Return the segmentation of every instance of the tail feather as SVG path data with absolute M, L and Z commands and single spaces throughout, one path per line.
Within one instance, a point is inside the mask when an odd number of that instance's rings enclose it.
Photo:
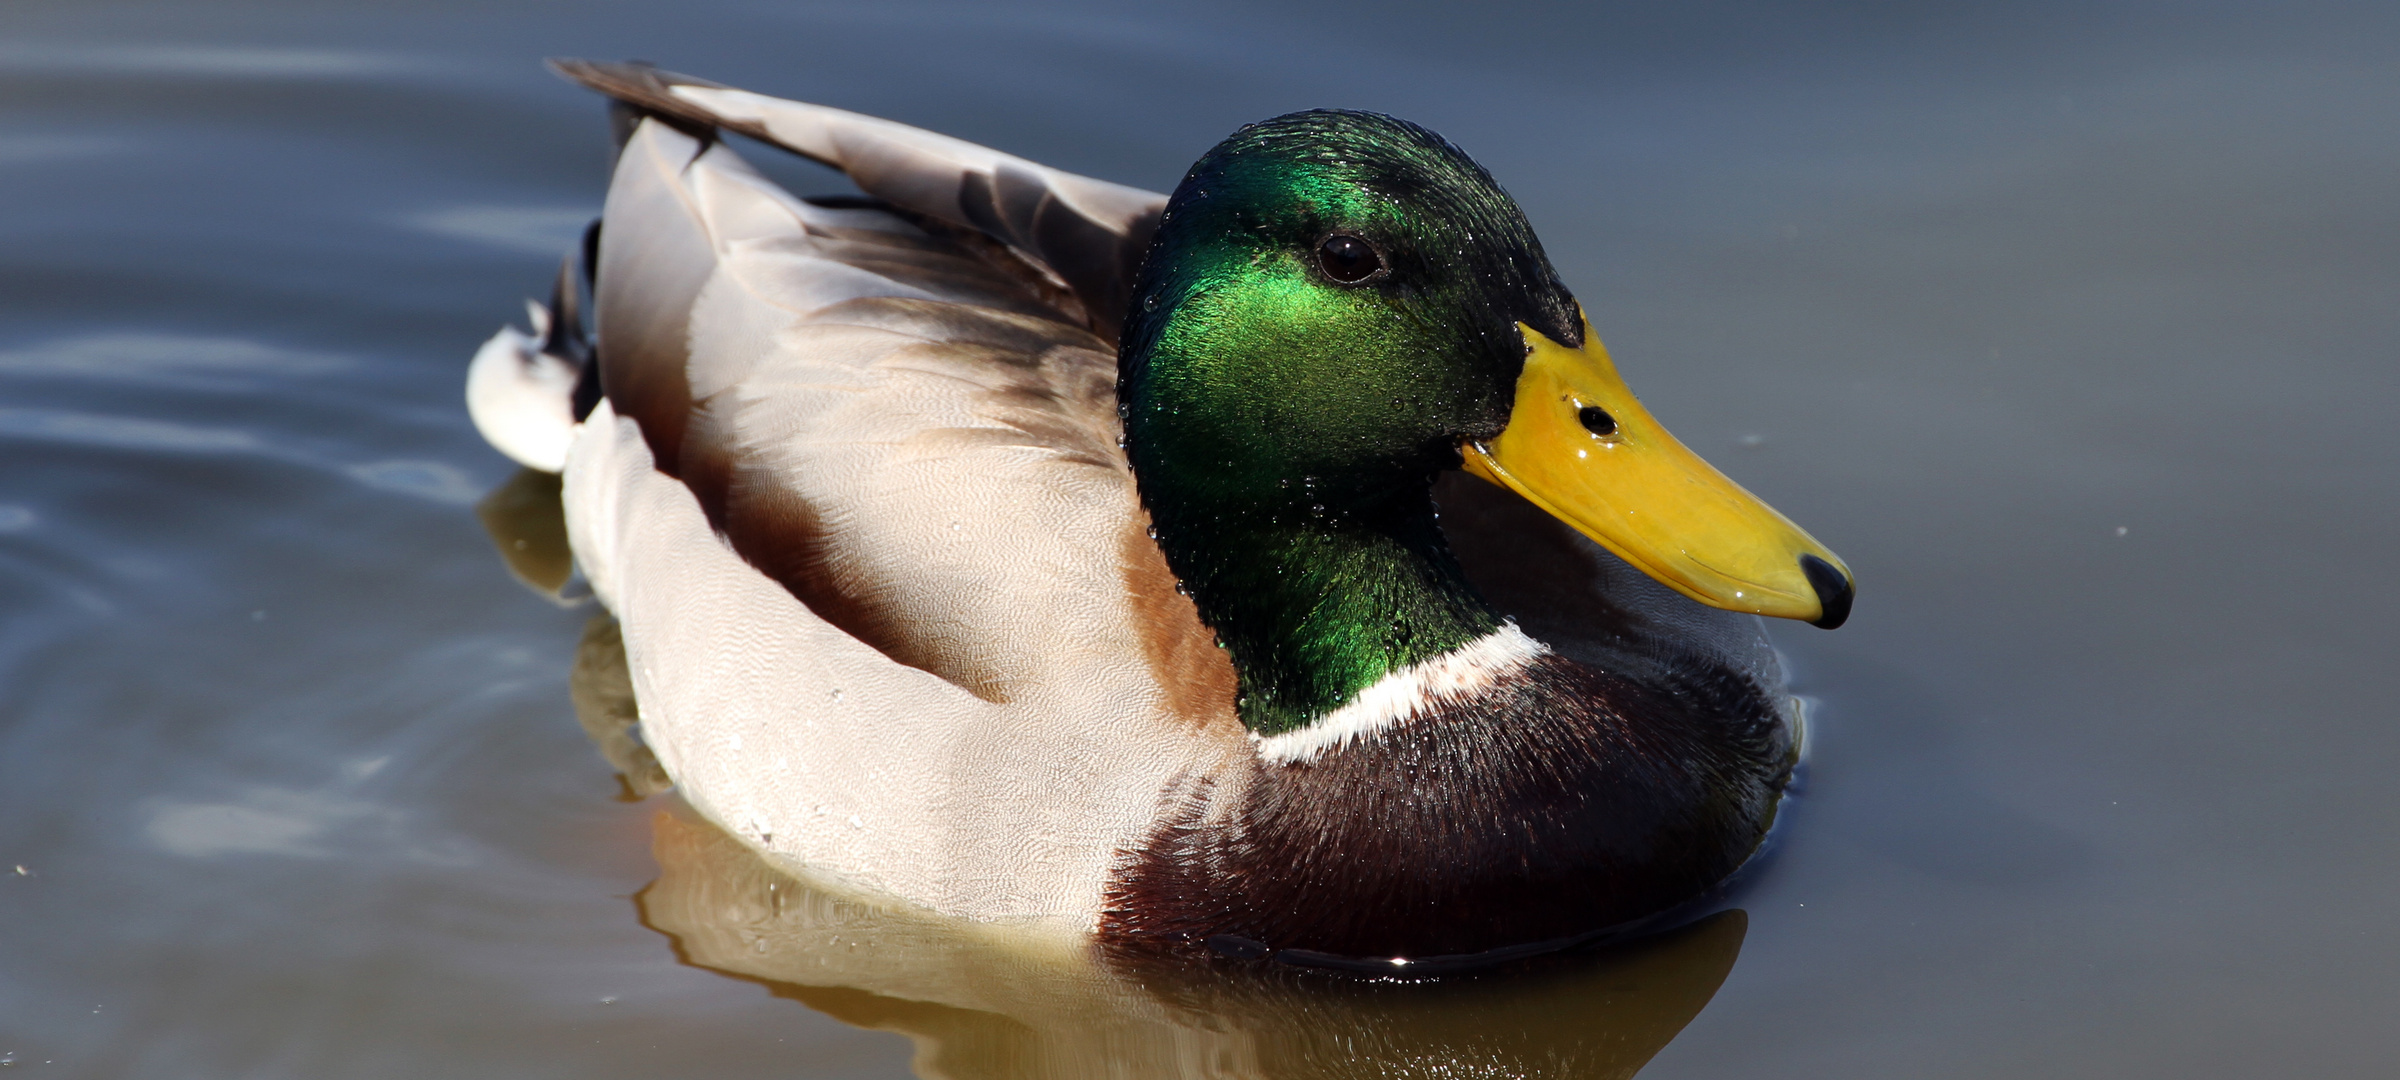
M 578 258 L 572 253 L 561 261 L 548 308 L 547 326 L 538 330 L 542 335 L 541 352 L 568 362 L 579 370 L 588 363 L 592 355 L 592 347 L 585 330 L 581 300 L 582 284 L 579 279 Z
M 469 413 L 478 430 L 493 447 L 525 467 L 552 473 L 562 472 L 577 426 L 591 408 L 582 398 L 598 399 L 593 345 L 584 328 L 577 253 L 563 258 L 549 306 L 527 302 L 532 333 L 505 325 L 478 350 L 469 366 L 466 394 Z

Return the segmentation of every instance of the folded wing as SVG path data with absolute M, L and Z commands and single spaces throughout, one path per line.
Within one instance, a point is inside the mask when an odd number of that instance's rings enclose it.
M 863 192 L 912 214 L 995 239 L 1071 292 L 1081 319 L 1112 344 L 1130 300 L 1132 284 L 1166 199 L 1160 194 L 1061 171 L 958 139 L 838 109 L 770 97 L 643 65 L 557 59 L 552 66 L 566 77 L 636 107 L 686 124 L 729 130 L 775 144 L 844 172 Z

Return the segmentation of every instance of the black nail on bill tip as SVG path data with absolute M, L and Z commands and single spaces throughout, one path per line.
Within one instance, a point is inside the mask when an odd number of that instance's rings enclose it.
M 1800 568 L 1821 600 L 1821 616 L 1811 624 L 1821 628 L 1834 629 L 1842 625 L 1850 615 L 1854 594 L 1854 586 L 1848 577 L 1825 560 L 1813 555 L 1803 554 L 1799 559 Z

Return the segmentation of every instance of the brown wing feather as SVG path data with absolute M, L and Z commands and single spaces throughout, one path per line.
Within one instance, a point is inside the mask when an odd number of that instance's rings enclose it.
M 692 208 L 673 184 L 621 183 L 611 185 L 603 215 L 603 235 L 594 284 L 597 337 L 607 345 L 597 353 L 602 384 L 617 413 L 639 423 L 659 469 L 672 476 L 681 474 L 680 452 L 692 403 L 687 379 L 689 303 L 715 269 L 716 259 Z M 649 177 L 678 172 L 688 162 L 662 159 L 660 143 L 644 140 L 619 159 L 618 175 Z
M 723 543 L 826 621 L 888 656 L 996 702 L 1094 679 L 1177 680 L 1168 711 L 1208 721 L 1223 717 L 1232 694 L 1222 655 L 1155 559 L 1130 556 L 1124 537 L 1146 527 L 1117 438 L 1114 348 L 1015 276 L 900 215 L 869 208 L 825 208 L 794 199 L 746 167 L 731 149 L 646 120 L 622 153 L 603 228 L 599 321 L 606 390 L 615 413 L 635 419 L 658 467 L 683 481 Z
M 967 142 L 859 114 L 760 95 L 645 65 L 557 59 L 550 64 L 563 77 L 680 124 L 722 128 L 777 145 L 844 172 L 865 192 L 910 213 L 989 236 L 1075 296 L 1081 322 L 1113 344 L 1130 301 L 1132 286 L 1166 200 L 1158 194 L 1056 170 Z

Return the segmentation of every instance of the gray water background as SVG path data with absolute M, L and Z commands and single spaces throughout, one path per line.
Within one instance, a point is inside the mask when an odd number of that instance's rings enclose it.
M 625 804 L 567 708 L 565 675 L 582 622 L 512 584 L 470 508 L 512 470 L 470 430 L 458 398 L 467 354 L 545 284 L 559 248 L 600 204 L 608 151 L 598 103 L 540 70 L 543 55 L 625 57 L 901 120 L 1155 190 L 1237 124 L 1304 106 L 1375 108 L 1422 121 L 1470 150 L 1515 193 L 1636 391 L 1689 443 L 1845 555 L 1861 582 L 1856 618 L 1839 632 L 1776 628 L 1817 717 L 1811 771 L 1775 861 L 1741 893 L 1748 941 L 1717 996 L 1644 1077 L 2386 1077 L 2400 1070 L 2400 810 L 2394 809 L 2395 387 L 2400 347 L 2400 9 L 2370 4 L 2109 3 L 1015 6 L 927 3 L 157 3 L 15 0 L 0 9 L 0 1056 L 28 1074 L 86 1077 L 906 1076 L 908 1045 L 677 961 L 626 900 L 650 878 L 648 804 Z

